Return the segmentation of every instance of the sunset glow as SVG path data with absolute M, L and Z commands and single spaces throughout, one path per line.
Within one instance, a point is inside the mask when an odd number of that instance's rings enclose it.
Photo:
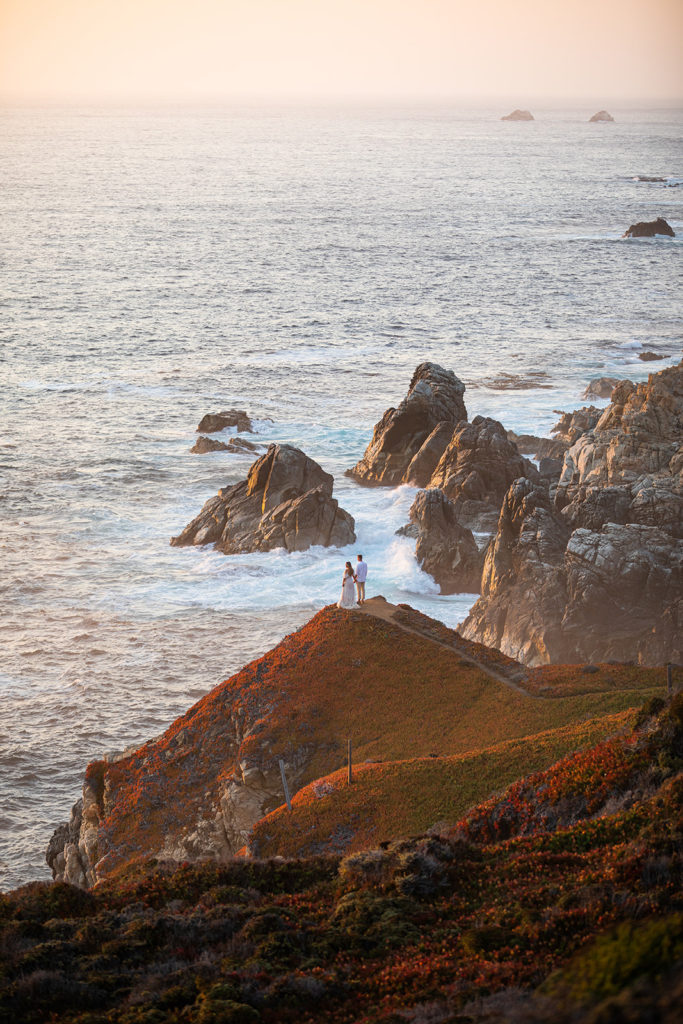
M 384 99 L 496 96 L 523 103 L 535 98 L 648 99 L 670 100 L 683 96 L 680 50 L 683 39 L 683 4 L 678 0 L 532 0 L 480 0 L 475 4 L 452 0 L 185 0 L 0 0 L 0 98 L 6 101 L 224 100 L 233 98 Z

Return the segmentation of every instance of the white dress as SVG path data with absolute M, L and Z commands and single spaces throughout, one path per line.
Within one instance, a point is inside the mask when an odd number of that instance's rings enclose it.
M 342 608 L 349 609 L 357 607 L 353 575 L 348 575 L 344 574 L 340 599 L 337 603 L 337 608 Z

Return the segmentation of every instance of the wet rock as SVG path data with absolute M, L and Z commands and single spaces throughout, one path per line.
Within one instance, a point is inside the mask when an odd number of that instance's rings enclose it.
M 395 486 L 404 482 L 407 469 L 435 428 L 446 422 L 454 425 L 468 417 L 463 399 L 465 386 L 453 373 L 433 363 L 425 362 L 416 368 L 406 397 L 397 408 L 388 408 L 374 429 L 373 437 L 362 459 L 346 473 L 363 483 Z
M 610 397 L 613 389 L 619 382 L 619 378 L 607 377 L 600 377 L 590 381 L 583 393 L 583 398 L 606 398 Z
M 520 435 L 511 430 L 507 430 L 507 438 L 516 445 L 520 453 L 532 455 L 539 459 L 547 458 L 561 460 L 565 452 L 569 446 L 565 440 L 546 438 L 528 434 Z
M 533 121 L 534 119 L 533 115 L 528 110 L 516 109 L 509 114 L 501 117 L 501 120 L 508 121 Z
M 638 358 L 643 361 L 657 361 L 662 360 L 665 358 L 663 355 L 650 351 L 646 351 L 639 353 Z
M 171 539 L 172 546 L 213 544 L 217 549 L 227 554 L 254 551 L 265 551 L 280 547 L 289 551 L 304 550 L 313 545 L 343 546 L 355 540 L 354 519 L 341 508 L 332 496 L 333 478 L 315 462 L 294 446 L 273 444 L 251 467 L 246 480 L 221 490 L 205 504 L 198 516 L 176 537 Z
M 623 238 L 649 237 L 653 237 L 657 235 L 662 235 L 671 237 L 675 237 L 675 233 L 666 220 L 660 217 L 651 222 L 639 222 L 630 226 L 624 234 Z
M 514 479 L 525 476 L 537 482 L 541 479 L 530 461 L 521 456 L 517 448 L 509 439 L 501 423 L 488 417 L 477 416 L 471 423 L 463 422 L 456 429 L 429 482 L 429 488 L 440 488 L 454 504 L 458 518 L 463 525 L 472 529 L 485 530 L 495 529 L 503 497 Z
M 206 414 L 201 420 L 197 428 L 197 432 L 202 433 L 216 433 L 230 427 L 236 427 L 239 432 L 253 432 L 250 418 L 244 410 L 229 409 L 218 413 L 210 414 Z
M 600 110 L 593 115 L 589 120 L 589 123 L 598 122 L 614 122 L 614 118 L 608 111 L 604 110 Z
M 641 176 L 636 176 L 636 180 L 640 182 L 649 183 L 664 183 L 667 179 L 661 176 L 651 176 L 639 175 Z
M 410 525 L 400 530 L 399 534 L 416 537 L 416 556 L 419 566 L 439 584 L 442 594 L 479 592 L 484 555 L 478 549 L 471 531 L 459 524 L 454 504 L 438 489 L 420 490 L 410 509 Z
M 190 450 L 191 453 L 203 454 L 218 451 L 227 451 L 233 453 L 253 453 L 263 450 L 264 446 L 253 443 L 239 437 L 234 437 L 227 443 L 211 438 L 200 436 Z

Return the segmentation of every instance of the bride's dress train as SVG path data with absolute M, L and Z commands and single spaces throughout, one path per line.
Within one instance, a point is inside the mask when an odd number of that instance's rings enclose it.
M 355 593 L 354 581 L 352 576 L 346 576 L 343 581 L 341 595 L 337 605 L 338 608 L 342 608 L 349 609 L 358 607 L 356 602 Z

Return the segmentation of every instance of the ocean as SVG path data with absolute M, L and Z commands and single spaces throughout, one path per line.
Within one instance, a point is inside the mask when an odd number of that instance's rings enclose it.
M 453 626 L 463 619 L 475 595 L 444 596 L 415 563 L 412 542 L 394 535 L 406 519 L 415 489 L 363 489 L 342 474 L 360 458 L 383 411 L 404 398 L 415 366 L 428 358 L 452 370 L 466 383 L 467 413 L 494 416 L 517 431 L 547 434 L 559 411 L 579 407 L 588 380 L 604 375 L 640 380 L 681 358 L 683 235 L 683 110 L 614 109 L 615 124 L 588 124 L 592 108 L 537 109 L 534 123 L 500 122 L 501 108 L 414 107 L 0 110 L 0 231 L 2 242 L 0 361 L 2 424 L 0 459 L 0 889 L 49 876 L 43 853 L 54 828 L 68 817 L 88 761 L 154 737 L 212 687 L 338 598 L 344 561 L 362 551 L 369 566 L 367 592 L 410 604 Z M 357 543 L 350 549 L 230 556 L 168 543 L 219 488 L 244 477 L 253 457 L 224 453 L 190 454 L 201 416 L 230 407 L 246 409 L 254 420 L 256 441 L 297 444 L 335 477 L 335 497 L 356 518 Z M 630 223 L 664 216 L 678 233 L 676 239 L 623 240 Z M 664 357 L 650 364 L 637 358 L 645 350 Z

